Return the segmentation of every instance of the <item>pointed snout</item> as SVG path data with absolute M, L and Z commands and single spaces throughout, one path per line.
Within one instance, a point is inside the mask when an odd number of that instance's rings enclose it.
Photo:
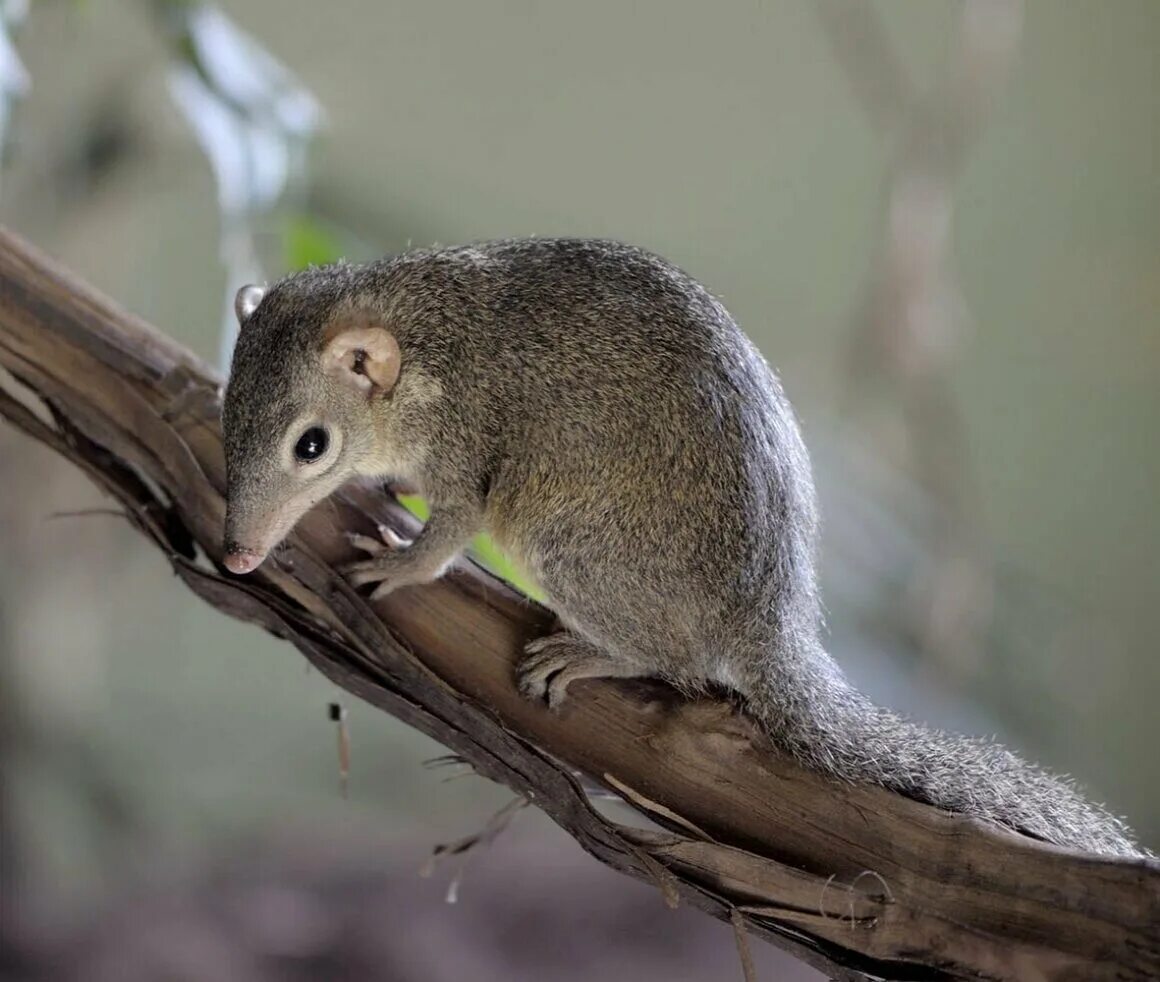
M 248 574 L 258 567 L 265 558 L 264 554 L 254 550 L 244 548 L 234 543 L 227 543 L 223 563 L 230 572 L 240 575 Z

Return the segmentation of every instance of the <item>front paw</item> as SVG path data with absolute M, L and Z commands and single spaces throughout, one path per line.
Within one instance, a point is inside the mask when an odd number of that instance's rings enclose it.
M 381 598 L 404 584 L 403 570 L 407 564 L 405 551 L 411 542 L 402 538 L 386 526 L 380 524 L 378 528 L 380 539 L 356 533 L 348 533 L 348 540 L 358 549 L 369 554 L 372 558 L 346 563 L 338 569 L 352 586 L 359 587 L 373 583 L 379 584 L 369 597 L 373 600 Z

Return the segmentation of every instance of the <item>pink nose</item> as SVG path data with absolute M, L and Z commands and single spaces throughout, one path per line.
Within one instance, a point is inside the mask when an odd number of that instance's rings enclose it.
M 252 551 L 246 550 L 237 550 L 226 554 L 223 560 L 225 566 L 232 572 L 240 575 L 250 573 L 259 566 L 264 557 Z

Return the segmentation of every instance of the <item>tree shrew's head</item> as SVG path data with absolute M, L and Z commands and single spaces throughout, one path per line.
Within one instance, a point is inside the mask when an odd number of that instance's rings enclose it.
M 401 368 L 401 353 L 395 337 L 376 314 L 352 301 L 340 270 L 321 269 L 291 276 L 268 289 L 246 285 L 236 295 L 235 308 L 240 328 L 225 396 L 222 420 L 226 461 L 227 503 L 223 549 L 225 566 L 236 574 L 254 571 L 309 509 L 356 476 L 382 472 L 378 420 L 389 405 Z

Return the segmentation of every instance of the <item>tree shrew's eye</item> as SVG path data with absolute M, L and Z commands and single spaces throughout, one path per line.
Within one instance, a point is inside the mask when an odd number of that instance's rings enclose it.
M 329 444 L 329 434 L 323 427 L 311 427 L 303 433 L 295 445 L 294 452 L 298 461 L 305 463 L 310 463 L 318 460 L 326 451 Z

